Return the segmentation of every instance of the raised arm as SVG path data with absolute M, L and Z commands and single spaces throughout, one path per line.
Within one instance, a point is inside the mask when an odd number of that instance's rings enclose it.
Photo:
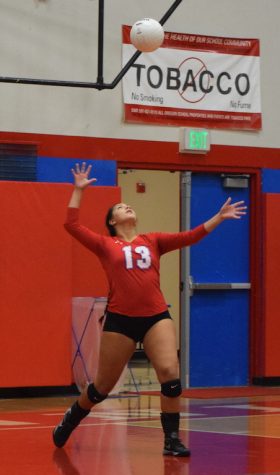
M 94 178 L 89 179 L 89 175 L 92 167 L 90 164 L 87 168 L 84 161 L 81 166 L 77 162 L 75 169 L 71 169 L 74 179 L 74 189 L 68 206 L 72 208 L 79 208 L 80 206 L 83 192 L 89 185 L 97 180 Z
M 231 198 L 228 198 L 217 214 L 202 224 L 191 230 L 177 233 L 156 233 L 156 237 L 161 254 L 177 249 L 197 243 L 226 219 L 240 219 L 246 212 L 247 207 L 243 205 L 245 201 L 241 201 L 231 204 Z
M 96 178 L 89 179 L 89 174 L 91 170 L 91 164 L 87 167 L 84 161 L 82 165 L 76 164 L 74 169 L 71 170 L 74 177 L 74 188 L 67 211 L 66 221 L 64 225 L 66 230 L 81 243 L 89 249 L 99 256 L 102 254 L 104 246 L 103 236 L 94 232 L 83 225 L 79 223 L 79 209 L 83 192 L 92 182 L 96 181 Z
M 221 208 L 218 213 L 204 223 L 204 226 L 207 232 L 211 232 L 213 230 L 226 219 L 240 219 L 246 212 L 247 206 L 244 206 L 244 201 L 241 201 L 231 204 L 231 199 L 230 196 Z

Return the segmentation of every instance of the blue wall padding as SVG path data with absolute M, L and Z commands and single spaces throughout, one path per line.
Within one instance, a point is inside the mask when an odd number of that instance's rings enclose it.
M 280 170 L 272 169 L 263 169 L 262 172 L 262 191 L 265 193 L 280 193 Z
M 60 158 L 38 157 L 37 164 L 37 182 L 62 183 L 73 183 L 73 176 L 71 172 L 71 168 L 75 168 L 75 164 L 85 161 L 87 165 L 91 164 L 92 168 L 90 177 L 98 178 L 95 186 L 116 186 L 117 182 L 117 166 L 116 161 L 108 160 L 90 160 L 64 159 Z

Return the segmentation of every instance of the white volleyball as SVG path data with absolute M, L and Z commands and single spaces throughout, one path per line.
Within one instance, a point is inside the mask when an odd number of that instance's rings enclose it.
M 136 49 L 142 52 L 150 52 L 154 51 L 159 48 L 162 44 L 164 40 L 164 31 L 162 25 L 157 21 L 153 19 L 149 18 L 144 19 L 134 23 L 131 29 L 130 36 L 131 43 L 135 46 Z

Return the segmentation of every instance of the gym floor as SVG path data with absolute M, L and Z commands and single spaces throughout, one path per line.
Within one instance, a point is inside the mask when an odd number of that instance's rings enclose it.
M 78 475 L 169 475 L 280 475 L 280 395 L 265 396 L 206 399 L 182 399 L 181 439 L 192 451 L 191 457 L 187 459 L 162 456 L 163 437 L 159 419 L 159 395 L 133 395 L 111 397 L 98 406 L 81 424 L 74 432 L 63 449 L 56 449 L 52 442 L 52 429 L 60 420 L 66 409 L 72 404 L 76 397 L 13 399 L 0 399 L 0 473 L 4 475 L 53 475 L 57 474 Z

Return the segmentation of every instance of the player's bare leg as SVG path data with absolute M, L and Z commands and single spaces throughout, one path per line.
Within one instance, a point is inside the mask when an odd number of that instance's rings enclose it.
M 147 356 L 150 360 L 157 374 L 158 379 L 161 385 L 161 421 L 165 437 L 163 454 L 177 456 L 190 456 L 190 451 L 182 443 L 179 438 L 180 406 L 181 383 L 179 377 L 179 365 L 177 353 L 176 336 L 174 322 L 170 319 L 163 319 L 153 325 L 146 335 L 143 343 L 145 352 Z
M 101 402 L 106 398 L 117 382 L 125 366 L 131 357 L 135 350 L 136 345 L 134 341 L 122 334 L 111 332 L 103 332 L 101 339 L 98 370 L 94 383 L 91 383 L 86 387 L 72 407 L 67 410 L 62 421 L 56 427 L 53 432 L 53 440 L 55 445 L 60 448 L 64 446 L 72 432 L 79 424 L 83 418 L 88 415 L 92 407 Z

